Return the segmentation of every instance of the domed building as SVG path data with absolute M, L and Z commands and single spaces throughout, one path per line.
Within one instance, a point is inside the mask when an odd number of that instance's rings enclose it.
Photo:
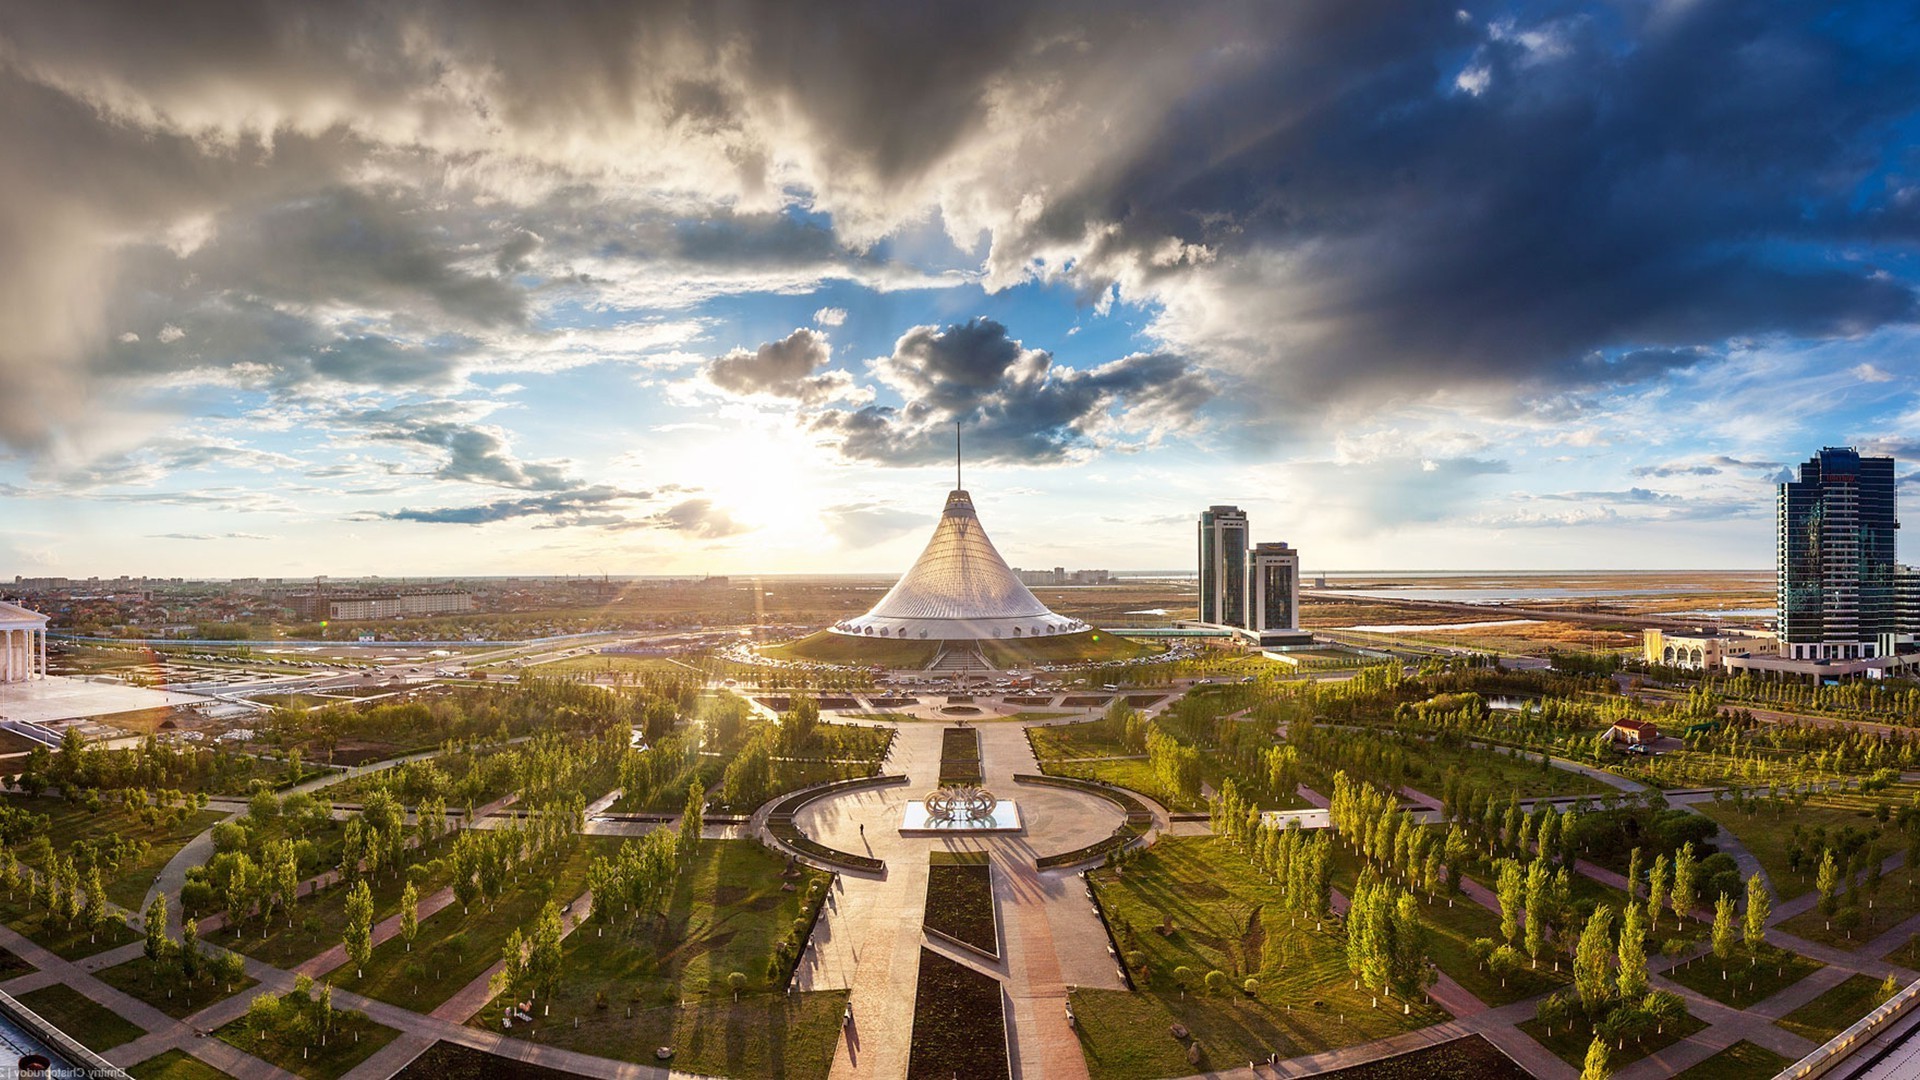
M 966 489 L 956 489 L 948 495 L 942 516 L 930 540 L 911 568 L 876 605 L 863 615 L 834 624 L 831 633 L 854 637 L 952 642 L 1032 639 L 1089 631 L 1087 623 L 1052 612 L 1017 577 L 988 538 Z

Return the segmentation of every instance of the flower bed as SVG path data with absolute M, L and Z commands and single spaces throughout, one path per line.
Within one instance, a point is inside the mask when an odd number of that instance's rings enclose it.
M 979 734 L 975 728 L 946 728 L 943 733 L 940 781 L 941 785 L 980 784 L 983 778 L 980 756 Z
M 1002 993 L 999 981 L 922 947 L 907 1075 L 908 1080 L 1006 1080 L 1010 1072 Z
M 985 853 L 935 851 L 930 853 L 929 879 L 922 923 L 929 932 L 995 959 L 999 958 L 997 931 L 989 862 Z
M 1525 1080 L 1530 1074 L 1482 1036 L 1474 1035 L 1326 1074 L 1327 1080 L 1423 1080 L 1443 1075 L 1453 1080 Z

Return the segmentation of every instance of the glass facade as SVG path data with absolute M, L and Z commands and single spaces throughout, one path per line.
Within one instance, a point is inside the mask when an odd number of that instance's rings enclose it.
M 1245 626 L 1247 617 L 1245 586 L 1248 546 L 1248 520 L 1244 512 L 1233 506 L 1212 506 L 1200 515 L 1198 530 L 1199 619 L 1203 622 L 1222 625 Z
M 1864 457 L 1852 448 L 1826 448 L 1801 466 L 1799 480 L 1779 485 L 1777 501 L 1777 602 L 1782 652 L 1795 659 L 1858 659 L 1877 655 L 1882 635 L 1901 630 L 1895 570 L 1897 528 L 1894 465 L 1891 457 Z

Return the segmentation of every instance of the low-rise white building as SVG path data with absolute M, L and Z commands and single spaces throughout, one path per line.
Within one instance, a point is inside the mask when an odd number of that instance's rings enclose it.
M 46 655 L 46 638 L 49 617 L 11 603 L 0 601 L 0 682 L 18 682 L 45 678 L 47 672 Z
M 1644 631 L 1643 645 L 1644 659 L 1650 664 L 1696 671 L 1718 671 L 1725 669 L 1725 662 L 1729 657 L 1772 656 L 1777 653 L 1777 642 L 1772 636 L 1756 632 L 1738 632 L 1709 628 L 1690 631 L 1650 629 Z

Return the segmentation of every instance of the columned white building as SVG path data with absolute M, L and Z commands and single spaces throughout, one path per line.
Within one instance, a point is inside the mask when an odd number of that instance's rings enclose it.
M 19 682 L 46 677 L 46 636 L 49 617 L 0 600 L 0 683 Z

